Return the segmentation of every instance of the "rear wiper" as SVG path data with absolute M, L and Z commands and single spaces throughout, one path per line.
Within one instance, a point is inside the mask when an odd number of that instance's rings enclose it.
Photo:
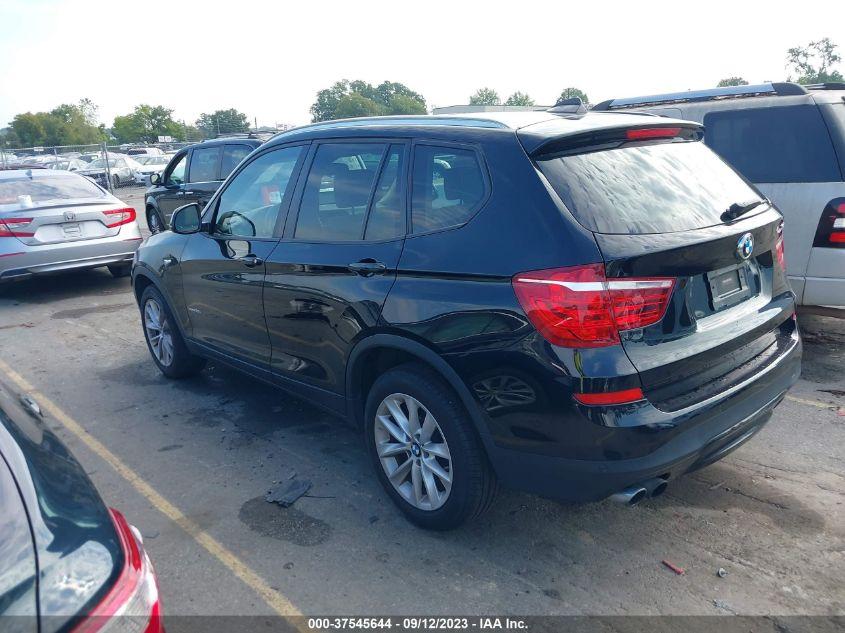
M 755 208 L 763 204 L 771 204 L 769 200 L 764 198 L 747 203 L 733 203 L 719 218 L 724 222 L 731 222 L 735 220 L 739 217 L 749 212 Z

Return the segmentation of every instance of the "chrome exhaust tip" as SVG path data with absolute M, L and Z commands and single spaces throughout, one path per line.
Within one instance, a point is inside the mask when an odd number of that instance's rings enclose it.
M 648 497 L 653 498 L 658 497 L 664 493 L 668 487 L 668 480 L 661 478 L 656 478 L 645 481 L 641 485 L 647 489 Z
M 610 496 L 610 499 L 618 503 L 630 506 L 634 506 L 648 496 L 648 492 L 646 488 L 641 485 L 635 485 L 627 488 Z

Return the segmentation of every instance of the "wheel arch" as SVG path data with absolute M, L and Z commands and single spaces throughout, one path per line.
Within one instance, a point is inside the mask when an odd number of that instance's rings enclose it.
M 369 386 L 386 370 L 407 362 L 418 362 L 428 367 L 438 374 L 455 391 L 473 422 L 476 430 L 486 448 L 490 441 L 487 423 L 481 410 L 466 384 L 455 370 L 434 350 L 422 343 L 400 335 L 384 333 L 378 333 L 363 339 L 355 345 L 349 356 L 346 373 L 347 416 L 358 426 L 363 426 L 363 411 Z

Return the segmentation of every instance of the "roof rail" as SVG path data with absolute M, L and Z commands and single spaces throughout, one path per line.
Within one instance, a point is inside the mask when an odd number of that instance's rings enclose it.
M 750 85 L 732 86 L 672 93 L 661 94 L 609 100 L 602 102 L 593 107 L 593 110 L 600 111 L 637 107 L 647 105 L 657 105 L 715 100 L 731 98 L 743 98 L 761 96 L 782 96 L 807 94 L 805 87 L 795 83 L 773 83 Z
M 808 90 L 845 90 L 845 82 L 824 82 L 826 83 L 809 84 L 803 86 Z

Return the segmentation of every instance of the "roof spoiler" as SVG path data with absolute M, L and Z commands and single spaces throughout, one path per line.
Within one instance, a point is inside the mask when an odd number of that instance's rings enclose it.
M 732 86 L 708 89 L 615 99 L 611 99 L 600 103 L 593 107 L 593 111 L 608 111 L 617 109 L 669 104 L 697 102 L 735 98 L 741 98 L 761 96 L 792 96 L 808 94 L 806 87 L 795 83 L 781 82 L 764 83 L 764 84 Z

